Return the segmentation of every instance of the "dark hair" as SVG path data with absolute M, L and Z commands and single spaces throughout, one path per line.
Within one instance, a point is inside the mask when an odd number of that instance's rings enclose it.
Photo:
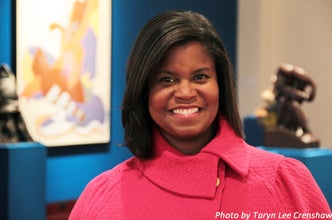
M 182 45 L 191 42 L 197 42 L 202 43 L 213 57 L 215 61 L 219 91 L 219 113 L 213 124 L 218 131 L 220 117 L 225 118 L 230 124 L 238 136 L 243 137 L 242 122 L 238 111 L 236 90 L 233 69 L 230 61 L 222 41 L 217 31 L 206 17 L 198 13 L 190 11 L 169 11 L 160 14 L 148 21 L 142 29 L 137 38 L 127 64 L 126 81 L 126 87 L 123 101 L 122 112 L 122 121 L 125 133 L 125 143 L 135 156 L 141 158 L 148 158 L 153 156 L 153 139 L 152 135 L 153 121 L 149 114 L 148 107 L 148 80 L 153 71 L 158 65 L 165 54 L 170 48 L 178 45 Z

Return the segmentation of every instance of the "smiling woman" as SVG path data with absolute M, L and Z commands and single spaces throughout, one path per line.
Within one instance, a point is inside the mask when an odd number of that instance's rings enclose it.
M 331 212 L 326 200 L 306 167 L 298 161 L 252 147 L 243 140 L 241 120 L 238 111 L 234 78 L 231 64 L 220 37 L 214 27 L 203 15 L 189 11 L 169 11 L 158 15 L 150 20 L 143 28 L 136 41 L 128 63 L 126 79 L 126 88 L 123 103 L 122 120 L 125 131 L 125 142 L 134 155 L 134 157 L 103 173 L 90 182 L 78 200 L 69 219 L 145 219 L 170 219 L 174 220 L 193 219 L 221 219 L 221 213 L 231 214 L 238 217 L 246 213 L 246 219 L 256 219 L 255 213 L 270 213 L 274 215 L 281 211 L 289 213 L 299 212 L 304 213 L 317 212 L 326 213 Z
M 188 107 L 188 99 L 191 107 L 198 107 L 201 116 L 205 112 L 211 116 L 206 122 L 205 129 L 200 129 L 208 134 L 205 138 L 205 143 L 213 137 L 219 129 L 220 116 L 225 117 L 239 137 L 243 137 L 241 119 L 238 112 L 233 69 L 222 41 L 215 27 L 203 16 L 197 13 L 173 11 L 168 13 L 163 13 L 146 23 L 136 41 L 127 66 L 127 81 L 123 104 L 122 119 L 125 130 L 125 138 L 126 144 L 135 156 L 142 158 L 149 158 L 153 156 L 152 135 L 154 126 L 156 122 L 151 119 L 151 100 L 172 89 L 177 88 L 174 92 L 174 99 L 181 103 L 176 105 Z M 217 115 L 215 109 L 210 113 L 211 104 L 204 106 L 192 106 L 196 104 L 187 97 L 183 100 L 184 95 L 200 98 L 199 102 L 205 101 L 205 94 L 214 93 L 216 99 L 212 105 L 217 105 Z M 198 86 L 205 89 L 203 94 L 196 94 Z M 153 91 L 164 87 L 163 92 L 152 95 Z M 161 105 L 160 100 L 154 105 Z M 199 152 L 200 145 L 194 152 Z M 177 106 L 167 106 L 173 108 Z

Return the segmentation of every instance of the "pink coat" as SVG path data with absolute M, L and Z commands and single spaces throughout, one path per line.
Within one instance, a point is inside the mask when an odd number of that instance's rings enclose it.
M 297 160 L 264 151 L 248 145 L 241 138 L 237 137 L 226 121 L 221 121 L 221 132 L 205 147 L 198 154 L 191 156 L 182 155 L 168 144 L 159 132 L 155 132 L 155 138 L 156 157 L 150 160 L 140 160 L 136 158 L 132 158 L 103 173 L 90 182 L 78 200 L 70 216 L 71 220 L 82 220 L 113 219 L 117 220 L 128 219 L 146 220 L 153 219 L 181 220 L 194 219 L 200 220 L 211 219 L 306 219 L 312 215 L 324 217 L 320 219 L 332 219 L 331 211 L 326 200 L 312 176 L 305 166 Z M 331 214 L 330 218 L 325 216 Z

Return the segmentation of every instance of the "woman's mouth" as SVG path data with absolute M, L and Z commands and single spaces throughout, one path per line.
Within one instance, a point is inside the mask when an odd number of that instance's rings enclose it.
M 174 109 L 171 111 L 175 114 L 180 115 L 189 115 L 195 113 L 199 111 L 199 108 L 198 107 L 194 107 L 192 108 L 184 108 L 186 109 L 180 108 Z

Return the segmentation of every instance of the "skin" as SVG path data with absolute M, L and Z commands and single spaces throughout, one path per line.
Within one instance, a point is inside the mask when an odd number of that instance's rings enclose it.
M 159 128 L 161 133 L 170 144 L 181 153 L 191 155 L 198 153 L 214 136 L 214 132 L 211 126 L 218 112 L 219 102 L 219 91 L 214 59 L 207 51 L 203 45 L 197 42 L 190 43 L 172 48 L 166 53 L 149 83 L 150 88 L 149 93 L 149 111 L 152 118 Z

